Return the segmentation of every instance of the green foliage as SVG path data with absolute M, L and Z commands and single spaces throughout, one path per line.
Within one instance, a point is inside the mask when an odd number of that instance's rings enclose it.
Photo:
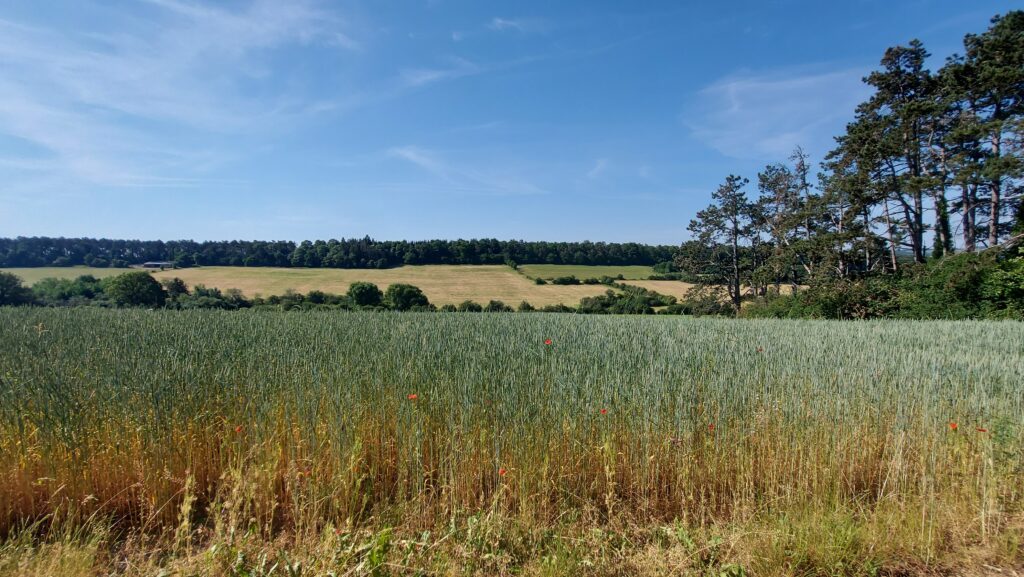
M 5 272 L 0 272 L 0 306 L 9 305 L 19 305 L 30 304 L 32 301 L 32 292 L 26 287 L 22 283 L 20 278 L 13 274 Z
M 994 18 L 988 31 L 964 37 L 964 55 L 954 55 L 934 74 L 925 66 L 930 55 L 918 39 L 886 50 L 877 69 L 864 78 L 874 93 L 855 110 L 855 117 L 825 159 L 816 188 L 809 183 L 810 169 L 807 156 L 798 147 L 790 159 L 794 164 L 772 163 L 758 174 L 759 198 L 749 202 L 743 192 L 746 179 L 731 175 L 712 195 L 712 205 L 699 212 L 689 227 L 696 239 L 682 244 L 673 262 L 692 282 L 709 287 L 724 287 L 737 312 L 749 294 L 759 299 L 745 315 L 793 316 L 808 315 L 830 318 L 872 318 L 891 315 L 912 318 L 946 318 L 1015 317 L 1013 269 L 990 265 L 987 257 L 954 257 L 955 250 L 973 254 L 979 247 L 1000 248 L 1012 233 L 1024 186 L 1024 99 L 1020 99 L 1024 78 L 1024 11 L 1015 10 Z M 811 286 L 795 297 L 771 297 L 783 287 Z M 964 236 L 959 248 L 953 236 L 954 229 Z M 1011 285 L 1004 291 L 994 284 L 1002 281 Z M 955 214 L 960 219 L 957 228 L 950 222 Z
M 162 280 L 161 283 L 167 293 L 168 297 L 173 300 L 178 298 L 181 296 L 189 294 L 188 288 L 185 282 L 181 279 L 177 277 L 173 277 L 175 278 Z
M 347 296 L 355 306 L 369 308 L 381 306 L 384 296 L 380 289 L 373 283 L 365 282 L 356 282 L 351 284 L 347 292 Z
M 548 284 L 546 280 L 542 278 L 538 277 L 534 279 L 534 283 L 537 285 L 544 285 Z
M 905 268 L 899 275 L 879 276 L 853 280 L 839 279 L 818 283 L 794 295 L 766 297 L 747 303 L 742 310 L 742 317 L 861 319 L 894 317 L 913 319 L 1024 319 L 1024 258 L 1018 249 L 1012 256 L 995 249 L 979 253 L 962 253 Z
M 661 274 L 680 272 L 673 261 L 665 261 L 655 264 L 653 267 L 654 272 Z
M 563 304 L 554 304 L 552 305 L 546 305 L 539 309 L 542 312 L 567 313 L 573 313 L 577 312 L 577 309 Z
M 670 304 L 670 310 L 675 311 L 679 314 L 686 314 L 696 316 L 735 316 L 735 310 L 726 297 L 724 289 L 720 287 L 697 284 L 688 293 L 685 300 L 674 307 L 674 310 Z
M 580 280 L 574 275 L 570 275 L 566 276 L 557 277 L 550 280 L 551 284 L 560 285 L 577 285 L 581 284 Z
M 524 300 L 519 304 L 517 308 L 517 312 L 532 312 L 536 310 L 530 303 Z
M 674 260 L 679 269 L 698 278 L 699 284 L 724 286 L 736 311 L 740 309 L 741 285 L 749 282 L 755 267 L 745 256 L 757 238 L 754 222 L 758 217 L 755 205 L 748 200 L 744 188 L 750 182 L 745 178 L 735 175 L 729 175 L 724 183 L 712 193 L 712 204 L 700 211 L 690 223 L 688 229 L 697 238 L 688 251 L 681 251 Z
M 1024 319 L 1024 247 L 1018 247 L 1015 256 L 1009 257 L 1002 261 L 985 275 L 983 279 L 980 293 L 983 301 L 987 305 L 986 316 L 990 318 L 1001 318 Z
M 34 284 L 32 290 L 38 302 L 51 306 L 101 305 L 107 303 L 102 281 L 90 275 L 83 275 L 73 279 L 45 278 Z
M 407 284 L 396 283 L 388 286 L 384 297 L 384 301 L 389 308 L 396 310 L 404 311 L 416 309 L 424 309 L 429 307 L 429 302 L 422 290 L 415 286 Z
M 513 312 L 513 308 L 507 305 L 503 302 L 499 300 L 490 300 L 484 308 L 484 312 Z
M 378 241 L 368 237 L 295 242 L 285 241 L 149 241 L 76 238 L 20 237 L 0 239 L 0 268 L 86 265 L 124 268 L 145 261 L 172 261 L 177 267 L 194 266 L 260 266 L 326 268 L 388 268 L 407 265 L 444 264 L 507 264 L 515 268 L 527 263 L 545 263 L 560 265 L 648 266 L 671 258 L 675 247 L 646 245 L 635 243 L 598 243 L 588 242 L 502 241 L 494 239 L 404 241 Z
M 662 307 L 676 304 L 675 297 L 660 294 L 640 287 L 616 283 L 615 287 L 621 289 L 619 293 L 610 289 L 603 295 L 583 298 L 580 302 L 577 312 L 584 314 L 651 314 L 655 312 L 653 307 Z
M 480 304 L 475 302 L 471 300 L 466 300 L 462 302 L 457 306 L 458 312 L 482 312 L 483 308 Z
M 157 280 L 149 272 L 141 271 L 133 271 L 102 280 L 105 294 L 115 303 L 120 306 L 129 306 L 162 307 L 167 299 L 167 293 Z
M 234 310 L 251 307 L 252 303 L 244 298 L 240 291 L 236 289 L 229 289 L 223 292 L 216 288 L 208 288 L 203 285 L 196 285 L 191 292 L 181 293 L 169 300 L 167 307 L 181 309 L 211 309 Z M 296 296 L 301 299 L 301 294 Z

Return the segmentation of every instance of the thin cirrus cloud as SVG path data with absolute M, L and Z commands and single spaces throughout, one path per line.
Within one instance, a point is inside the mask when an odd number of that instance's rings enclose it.
M 515 18 L 495 17 L 486 25 L 490 30 L 502 32 L 511 31 L 522 33 L 536 33 L 548 31 L 549 26 L 548 22 L 544 20 L 535 18 Z
M 451 65 L 441 68 L 424 68 L 404 69 L 399 74 L 401 82 L 405 87 L 414 88 L 446 80 L 450 80 L 462 77 L 475 75 L 484 72 L 485 68 L 464 58 L 453 58 Z
M 549 32 L 552 27 L 549 21 L 538 18 L 510 18 L 495 16 L 480 28 L 474 28 L 467 30 L 455 30 L 451 32 L 451 40 L 457 43 L 472 37 L 495 33 L 541 34 Z
M 267 130 L 284 125 L 288 119 L 309 109 L 285 89 L 275 89 L 256 98 L 234 89 L 234 82 L 271 82 L 269 71 L 260 62 L 259 52 L 291 44 L 302 45 L 317 44 L 349 51 L 360 49 L 357 41 L 339 29 L 343 24 L 326 16 L 307 2 L 256 1 L 242 10 L 230 10 L 179 0 L 145 0 L 144 6 L 154 11 L 152 20 L 132 20 L 133 26 L 119 26 L 115 16 L 105 29 L 79 34 L 0 20 L 0 62 L 6 70 L 0 81 L 0 133 L 30 144 L 33 150 L 52 158 L 68 178 L 108 186 L 163 186 L 192 180 L 166 177 L 166 173 L 200 169 L 223 160 L 224 154 L 209 154 L 195 143 Z
M 847 69 L 836 72 L 781 71 L 736 74 L 723 78 L 700 90 L 682 115 L 682 121 L 695 138 L 727 157 L 743 159 L 776 161 L 786 159 L 797 145 L 815 154 L 823 154 L 831 147 L 833 137 L 841 133 L 846 122 L 852 119 L 857 104 L 869 96 L 870 90 L 861 80 L 866 71 L 861 69 Z
M 435 176 L 445 184 L 449 192 L 457 192 L 475 196 L 513 196 L 547 194 L 548 191 L 524 179 L 513 170 L 481 168 L 476 162 L 471 169 L 468 163 L 459 163 L 446 158 L 437 152 L 410 145 L 390 148 L 387 152 L 387 156 L 407 162 Z
M 586 174 L 587 178 L 592 179 L 597 179 L 605 172 L 608 166 L 609 162 L 607 158 L 598 158 L 590 170 Z

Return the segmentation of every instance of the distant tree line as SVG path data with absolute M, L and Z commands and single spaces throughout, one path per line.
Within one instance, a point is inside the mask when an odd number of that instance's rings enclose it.
M 151 241 L 78 238 L 19 237 L 0 239 L 0 267 L 86 266 L 101 267 L 123 267 L 148 261 L 169 261 L 180 267 L 203 266 L 222 266 L 338 268 L 389 268 L 406 265 L 449 264 L 509 264 L 654 265 L 671 261 L 676 250 L 675 246 L 655 246 L 636 243 L 509 241 L 490 239 L 410 241 L 379 241 L 369 238 L 295 242 L 287 241 Z
M 851 318 L 886 316 L 1024 318 L 1024 256 L 1019 247 L 1024 228 L 1024 206 L 1021 202 L 1024 174 L 1024 10 L 993 18 L 989 30 L 964 37 L 964 53 L 953 56 L 934 74 L 924 66 L 929 54 L 918 40 L 886 50 L 879 69 L 864 78 L 875 93 L 857 108 L 855 117 L 822 164 L 815 183 L 808 157 L 799 147 L 787 162 L 769 165 L 756 177 L 757 198 L 748 197 L 749 180 L 732 174 L 712 195 L 712 204 L 697 214 L 688 227 L 695 239 L 682 245 L 675 258 L 675 267 L 700 284 L 697 292 L 721 294 L 736 313 Z

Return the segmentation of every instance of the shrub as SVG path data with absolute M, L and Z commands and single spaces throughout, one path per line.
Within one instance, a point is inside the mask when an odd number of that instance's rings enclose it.
M 349 288 L 346 294 L 352 303 L 359 307 L 376 307 L 381 305 L 383 298 L 383 294 L 375 284 L 367 282 L 354 282 Z
M 513 310 L 511 307 L 499 300 L 490 300 L 484 308 L 484 312 L 512 312 Z
M 121 306 L 138 306 L 159 307 L 164 305 L 167 297 L 167 293 L 157 280 L 149 272 L 139 271 L 134 271 L 108 278 L 104 282 L 104 292 L 117 304 Z
M 389 286 L 385 294 L 385 301 L 391 309 L 404 311 L 416 308 L 421 310 L 425 309 L 429 306 L 429 302 L 422 290 L 413 285 L 397 283 Z
M 546 305 L 540 309 L 543 312 L 575 313 L 578 310 L 574 308 L 560 303 L 558 304 Z
M 21 305 L 30 304 L 33 300 L 31 291 L 23 285 L 21 278 L 11 273 L 0 271 L 0 306 L 7 305 Z
M 579 279 L 573 275 L 569 275 L 567 276 L 557 277 L 551 280 L 551 283 L 557 285 L 577 285 L 581 284 Z

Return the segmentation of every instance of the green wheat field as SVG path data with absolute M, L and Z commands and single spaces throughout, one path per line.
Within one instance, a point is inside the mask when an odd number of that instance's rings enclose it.
M 992 322 L 830 322 L 512 314 L 286 313 L 0 308 L 0 574 L 253 575 L 867 575 L 903 571 L 946 571 L 969 564 L 1017 565 L 1024 549 L 1024 324 Z

